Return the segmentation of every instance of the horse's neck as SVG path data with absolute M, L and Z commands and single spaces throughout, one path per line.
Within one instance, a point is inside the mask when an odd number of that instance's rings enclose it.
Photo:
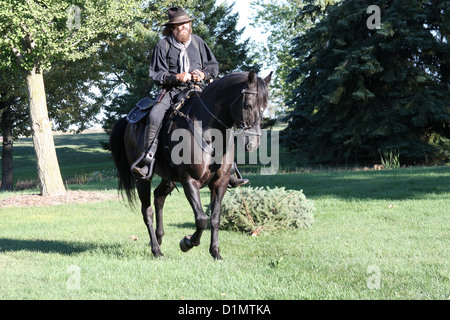
M 215 115 L 229 127 L 231 127 L 234 123 L 233 116 L 231 113 L 231 109 L 232 105 L 239 102 L 238 100 L 242 93 L 242 91 L 246 86 L 245 78 L 237 81 L 235 80 L 231 80 L 230 76 L 231 85 L 229 82 L 227 85 L 219 86 L 212 95 L 213 96 L 214 106 L 215 110 L 213 111 Z
M 231 128 L 233 125 L 233 121 L 232 117 L 230 113 L 230 104 L 227 98 L 220 97 L 220 93 L 216 94 L 211 93 L 202 97 L 201 96 L 201 101 L 198 101 L 197 104 L 198 109 L 203 111 L 198 113 L 195 117 L 197 121 L 202 121 L 204 127 L 217 129 L 224 132 L 227 128 Z

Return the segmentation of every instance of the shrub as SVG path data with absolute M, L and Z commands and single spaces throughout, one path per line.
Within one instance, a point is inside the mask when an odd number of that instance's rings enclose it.
M 400 168 L 399 151 L 398 149 L 393 149 L 389 150 L 386 150 L 382 152 L 379 150 L 381 157 L 381 162 L 384 168 L 389 169 L 396 169 Z
M 262 232 L 268 232 L 280 229 L 307 228 L 311 227 L 314 221 L 312 213 L 314 209 L 312 202 L 306 199 L 302 191 L 286 190 L 283 188 L 261 188 L 239 188 L 233 189 L 226 194 L 222 202 L 221 227 L 222 229 L 246 232 L 256 235 Z

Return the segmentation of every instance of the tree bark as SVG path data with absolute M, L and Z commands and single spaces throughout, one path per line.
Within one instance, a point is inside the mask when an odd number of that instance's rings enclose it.
M 4 110 L 2 116 L 1 126 L 3 139 L 2 158 L 2 171 L 1 190 L 9 191 L 13 190 L 13 142 L 11 122 L 11 113 L 10 106 L 6 105 Z
M 36 156 L 37 168 L 41 192 L 41 196 L 49 196 L 62 195 L 66 193 L 60 170 L 55 148 L 51 125 L 48 114 L 43 75 L 42 71 L 35 67 L 27 75 L 27 84 L 29 96 L 29 107 L 34 147 Z

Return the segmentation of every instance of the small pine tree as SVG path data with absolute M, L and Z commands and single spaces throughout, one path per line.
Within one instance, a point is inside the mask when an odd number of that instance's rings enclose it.
M 312 202 L 306 199 L 302 191 L 286 190 L 283 188 L 249 188 L 243 188 L 233 189 L 227 193 L 222 202 L 221 228 L 249 233 L 256 235 L 261 232 L 266 233 L 280 229 L 284 229 L 307 228 L 311 227 L 314 221 L 313 214 L 314 207 Z

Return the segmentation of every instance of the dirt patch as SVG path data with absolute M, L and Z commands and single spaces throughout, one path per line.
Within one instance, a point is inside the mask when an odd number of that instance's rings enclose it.
M 23 195 L 15 196 L 1 200 L 0 201 L 0 207 L 20 207 L 43 206 L 48 206 L 68 204 L 87 203 L 92 203 L 104 201 L 109 200 L 115 200 L 120 198 L 117 194 L 102 193 L 100 192 L 74 191 L 68 191 L 65 195 L 59 196 L 52 196 L 44 197 L 37 194 Z

